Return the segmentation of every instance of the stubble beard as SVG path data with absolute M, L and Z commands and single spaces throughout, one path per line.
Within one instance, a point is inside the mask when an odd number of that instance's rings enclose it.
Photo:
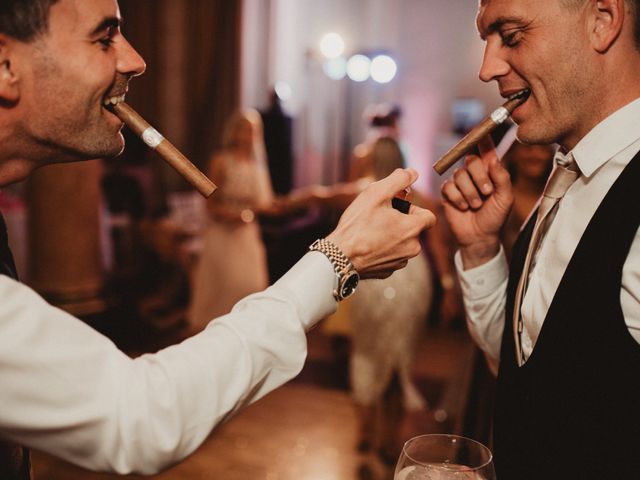
M 532 145 L 557 144 L 563 145 L 567 141 L 572 142 L 578 129 L 579 119 L 578 115 L 583 114 L 585 102 L 584 98 L 588 98 L 589 90 L 585 85 L 581 85 L 575 82 L 563 82 L 550 91 L 547 100 L 547 105 L 538 105 L 526 120 L 519 125 L 517 137 L 521 142 Z
M 124 139 L 117 127 L 106 118 L 108 114 L 101 105 L 102 99 L 91 95 L 79 94 L 76 86 L 64 76 L 62 67 L 48 56 L 44 55 L 39 58 L 34 75 L 38 87 L 35 93 L 34 109 L 37 113 L 27 120 L 29 124 L 33 141 L 50 152 L 50 157 L 46 163 L 61 162 L 113 157 L 119 155 L 124 147 Z

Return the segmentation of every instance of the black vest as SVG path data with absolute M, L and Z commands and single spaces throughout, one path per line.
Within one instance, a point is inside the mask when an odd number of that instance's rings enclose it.
M 0 479 L 5 480 L 27 480 L 31 478 L 30 473 L 29 451 L 18 446 L 0 441 Z M 2 216 L 0 213 L 0 274 L 8 276 L 17 280 L 17 272 L 12 254 L 9 248 L 6 226 Z
M 568 265 L 550 306 L 534 350 L 523 367 L 516 364 L 512 321 L 515 293 L 533 228 L 533 218 L 524 229 L 514 248 L 508 290 L 505 327 L 502 341 L 500 370 L 497 384 L 494 441 L 495 460 L 499 480 L 552 479 L 607 479 L 640 478 L 640 346 L 631 336 L 625 323 L 620 302 L 622 269 L 640 223 L 640 152 L 629 164 L 606 195 L 587 227 Z

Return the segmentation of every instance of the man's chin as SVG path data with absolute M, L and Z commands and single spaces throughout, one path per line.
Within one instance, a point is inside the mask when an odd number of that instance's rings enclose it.
M 555 142 L 554 138 L 548 131 L 544 131 L 539 124 L 535 125 L 531 122 L 524 122 L 517 125 L 518 127 L 516 137 L 522 143 L 530 145 L 538 145 L 551 144 Z
M 124 150 L 124 141 L 116 144 L 102 145 L 96 145 L 92 148 L 83 149 L 78 151 L 72 152 L 71 153 L 69 161 L 75 162 L 78 161 L 82 161 L 105 158 L 111 158 L 119 156 Z
M 98 145 L 97 151 L 98 155 L 92 158 L 111 158 L 119 156 L 123 152 L 125 147 L 125 143 L 123 135 L 119 131 L 118 134 L 112 138 L 112 141 L 106 142 L 102 145 Z
M 109 158 L 111 158 L 116 157 L 120 155 L 124 152 L 125 146 L 124 142 L 123 142 L 116 148 L 115 148 L 104 157 Z

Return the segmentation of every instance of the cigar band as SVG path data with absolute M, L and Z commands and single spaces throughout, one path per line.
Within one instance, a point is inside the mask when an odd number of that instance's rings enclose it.
M 154 149 L 165 139 L 157 130 L 152 127 L 149 127 L 143 131 L 141 137 L 145 144 Z
M 504 122 L 509 116 L 509 111 L 504 107 L 499 107 L 493 112 L 492 113 L 490 117 L 493 122 L 498 125 Z

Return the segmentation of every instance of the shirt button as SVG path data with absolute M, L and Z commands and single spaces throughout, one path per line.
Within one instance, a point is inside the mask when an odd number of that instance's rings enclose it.
M 483 279 L 478 279 L 476 282 L 477 285 L 481 286 L 485 284 L 485 280 Z

